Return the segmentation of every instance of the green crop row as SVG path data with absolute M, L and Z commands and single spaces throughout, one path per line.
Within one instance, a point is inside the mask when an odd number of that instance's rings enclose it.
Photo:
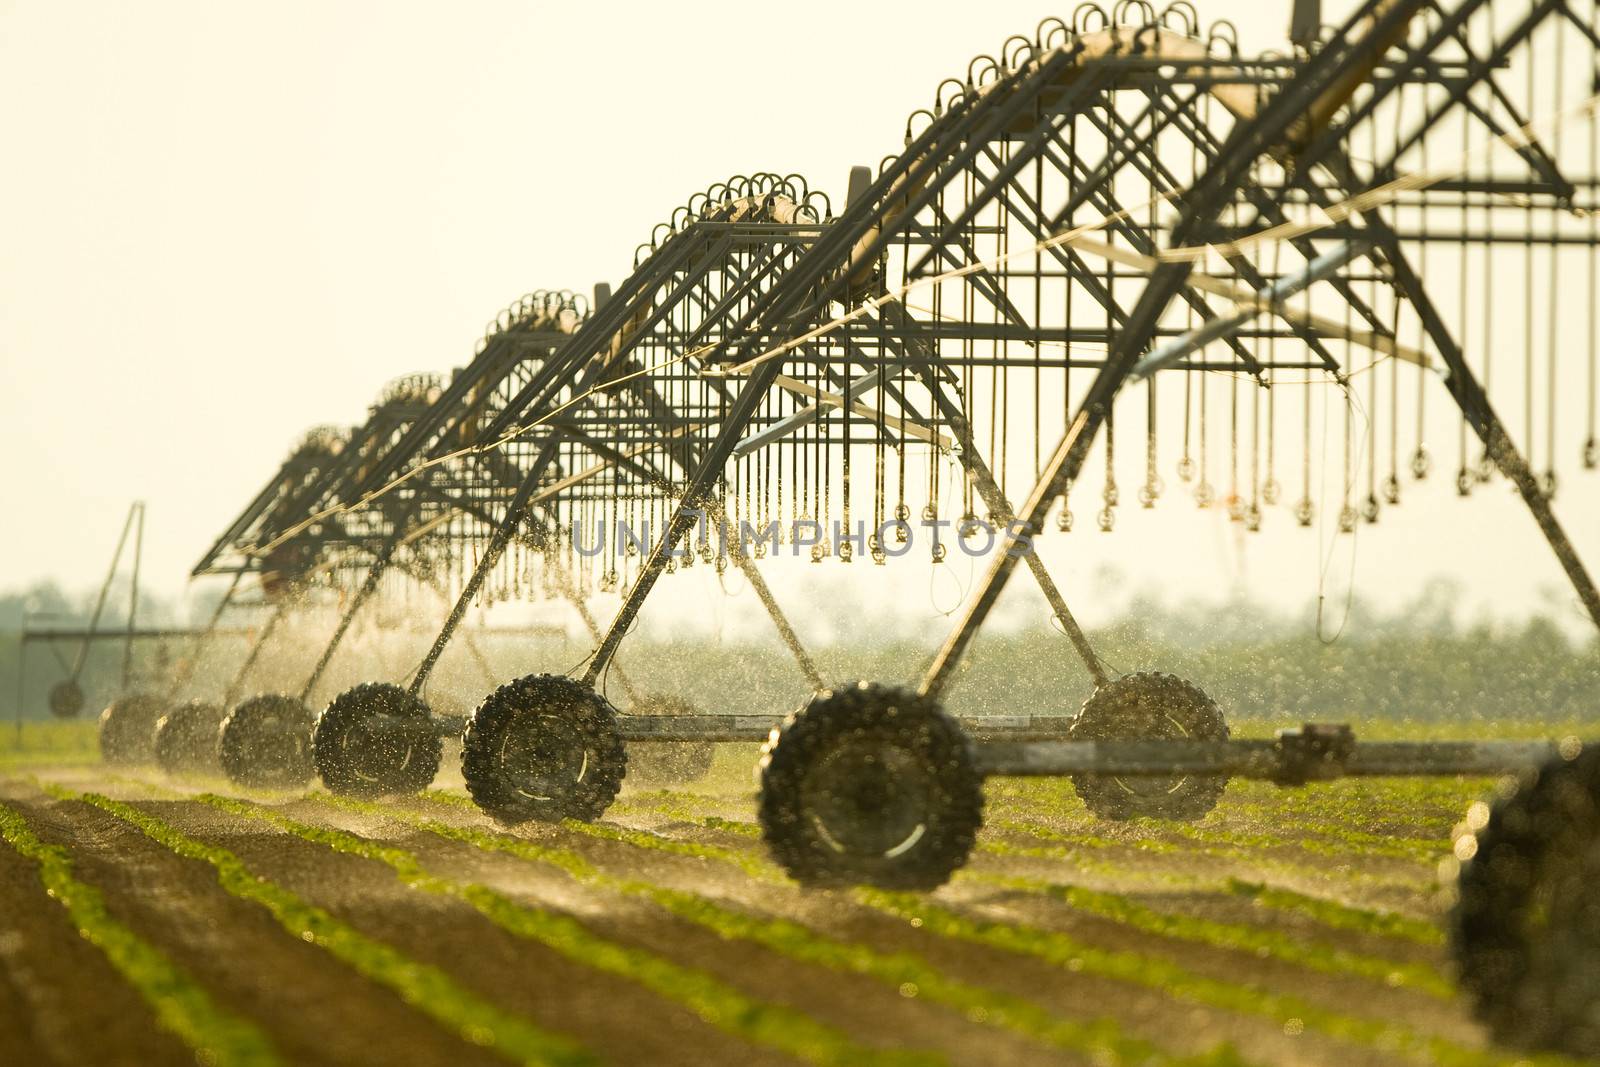
M 711 810 L 721 807 L 721 803 L 717 798 L 702 796 L 692 793 L 667 790 L 661 790 L 647 793 L 635 794 L 622 798 L 613 806 L 613 810 L 622 811 L 633 809 L 650 811 L 695 822 L 703 822 Z M 714 828 L 752 836 L 759 836 L 759 830 L 746 823 L 734 820 L 724 820 L 711 816 L 715 823 Z
M 1264 855 L 1261 850 L 1212 842 L 1197 838 L 1191 840 L 1186 848 L 1166 840 L 1144 836 L 1108 838 L 1085 834 L 1074 834 L 1018 820 L 1008 820 L 1001 828 L 1048 842 L 1061 843 L 1030 846 L 1001 841 L 986 836 L 979 839 L 978 850 L 1000 855 L 1047 859 L 1075 859 L 1081 849 L 1119 849 L 1156 855 L 1180 856 L 1190 859 L 1197 856 L 1233 863 L 1241 863 L 1263 870 L 1275 870 L 1297 877 L 1326 878 L 1335 873 L 1340 878 L 1353 884 L 1405 889 L 1420 893 L 1431 891 L 1435 884 L 1436 871 L 1425 868 L 1413 873 L 1342 870 L 1335 872 L 1326 867 L 1309 867 Z
M 1410 780 L 1352 780 L 1318 783 L 1295 790 L 1245 780 L 1232 782 L 1217 809 L 1198 828 L 1220 832 L 1236 832 L 1233 823 L 1267 820 L 1283 845 L 1309 841 L 1309 849 L 1348 846 L 1361 855 L 1378 854 L 1430 862 L 1449 847 L 1444 833 L 1483 790 L 1483 783 L 1449 779 L 1418 779 Z M 1090 819 L 1070 780 L 992 779 L 986 788 L 991 801 L 1006 801 L 1054 819 L 1082 815 L 1086 821 Z M 1442 823 L 1438 833 L 1420 836 L 1352 830 L 1386 818 L 1402 818 L 1407 825 Z M 1286 829 L 1313 837 L 1285 837 Z
M 1327 878 L 1331 873 L 1325 868 L 1308 868 L 1260 856 L 1256 851 L 1195 843 L 1185 847 L 1164 840 L 1146 837 L 1112 838 L 1061 831 L 1014 820 L 990 818 L 991 828 L 1032 836 L 1062 845 L 1031 846 L 1003 840 L 986 833 L 979 838 L 978 851 L 996 856 L 1070 861 L 1076 868 L 1166 884 L 1193 886 L 1193 873 L 1178 875 L 1086 857 L 1081 850 L 1134 852 L 1191 858 L 1197 855 L 1230 862 L 1242 862 L 1264 871 L 1276 871 L 1291 877 Z M 719 806 L 714 800 L 692 794 L 659 792 L 633 797 L 613 808 L 620 812 L 658 813 L 743 837 L 760 838 L 760 828 L 754 824 L 702 813 Z M 1353 884 L 1427 892 L 1434 887 L 1432 871 L 1401 880 L 1365 872 L 1338 872 L 1338 877 Z M 453 794 L 429 793 L 449 803 L 471 807 L 471 800 Z
M 1328 927 L 1416 942 L 1433 946 L 1444 944 L 1444 935 L 1438 924 L 1386 911 L 1360 908 L 1283 888 L 1231 878 L 1226 885 L 1229 891 L 1251 899 L 1260 906 L 1300 914 Z
M 58 798 L 86 802 L 124 821 L 179 856 L 209 864 L 216 871 L 221 888 L 237 898 L 262 906 L 293 936 L 320 947 L 367 978 L 395 992 L 403 1001 L 469 1042 L 490 1048 L 516 1063 L 570 1067 L 595 1063 L 593 1055 L 568 1038 L 546 1031 L 477 997 L 438 969 L 414 961 L 386 943 L 367 937 L 323 910 L 254 873 L 231 851 L 196 840 L 137 807 L 93 793 L 79 794 L 57 787 L 47 787 Z
M 1448 999 L 1455 995 L 1451 983 L 1430 967 L 1365 955 L 1269 929 L 1158 911 L 1124 895 L 1030 878 L 974 872 L 973 877 L 986 883 L 1049 897 L 1087 914 L 1112 921 L 1146 933 L 1269 958 L 1327 974 L 1352 976 Z
M 1156 869 L 1152 865 L 1136 864 L 1107 860 L 1104 854 L 1094 852 L 1098 845 L 1086 845 L 1080 842 L 1069 845 L 1027 845 L 984 834 L 976 847 L 983 853 L 994 856 L 1066 862 L 1075 871 L 1081 874 L 1093 874 L 1106 878 L 1125 879 L 1134 878 L 1143 883 L 1151 883 L 1175 887 L 1192 886 L 1195 880 L 1191 874 L 1176 874 Z
M 649 952 L 599 937 L 573 917 L 516 902 L 486 886 L 456 881 L 428 871 L 414 853 L 336 829 L 307 824 L 251 803 L 208 794 L 195 798 L 229 813 L 263 821 L 286 833 L 345 854 L 379 862 L 391 868 L 406 886 L 420 891 L 461 900 L 501 928 L 521 938 L 535 941 L 582 965 L 633 981 L 669 1000 L 683 1005 L 707 1023 L 742 1038 L 826 1067 L 878 1064 L 888 1067 L 913 1067 L 944 1062 L 933 1054 L 881 1050 L 859 1044 L 846 1035 L 788 1007 L 754 999 L 703 971 L 686 967 Z
M 1070 848 L 1110 851 L 1132 851 L 1155 855 L 1202 855 L 1218 860 L 1246 862 L 1263 870 L 1276 870 L 1292 875 L 1329 876 L 1326 866 L 1303 869 L 1290 862 L 1262 855 L 1260 849 L 1196 837 L 1187 844 L 1151 835 L 1143 825 L 1132 826 L 1130 836 L 1107 837 L 1087 832 L 1067 832 L 1026 820 L 1002 817 L 992 811 L 986 822 L 990 829 L 1019 834 L 1066 845 L 1069 849 L 1022 845 L 985 835 L 979 840 L 979 850 L 997 855 L 1052 860 L 1069 859 L 1076 864 L 1087 863 L 1108 873 L 1115 869 L 1113 865 L 1090 860 Z M 752 824 L 708 814 L 724 807 L 718 799 L 685 792 L 658 791 L 626 797 L 613 808 L 620 812 L 634 811 L 661 814 L 744 836 L 759 837 L 760 829 Z M 1408 877 L 1380 875 L 1372 872 L 1342 872 L 1340 877 L 1358 884 L 1391 887 L 1398 886 L 1425 893 L 1434 887 L 1434 870 L 1429 868 Z M 1166 881 L 1161 874 L 1140 870 L 1140 877 Z M 466 797 L 451 797 L 451 801 L 471 805 Z M 1150 824 L 1157 829 L 1166 829 L 1168 824 Z M 1058 783 L 1061 788 L 1070 789 L 1070 783 Z
M 1422 1033 L 1403 1023 L 1365 1018 L 1327 1009 L 1298 996 L 1203 976 L 1170 962 L 1141 953 L 1103 949 L 1084 944 L 1060 932 L 1026 924 L 973 919 L 918 895 L 863 889 L 856 894 L 865 903 L 920 926 L 932 934 L 1038 959 L 1051 965 L 1154 990 L 1178 1000 L 1242 1014 L 1268 1018 L 1283 1026 L 1294 1025 L 1351 1043 L 1401 1053 L 1421 1062 L 1449 1067 L 1507 1067 L 1514 1064 L 1577 1064 L 1557 1057 L 1504 1056 L 1467 1047 L 1441 1037 Z
M 1136 825 L 1147 831 L 1169 833 L 1188 841 L 1249 849 L 1294 848 L 1319 856 L 1336 858 L 1369 859 L 1375 856 L 1431 865 L 1449 848 L 1445 841 L 1430 841 L 1413 844 L 1397 839 L 1366 835 L 1374 840 L 1357 841 L 1345 835 L 1323 836 L 1287 836 L 1280 832 L 1267 833 L 1246 831 L 1213 825 L 1196 826 L 1182 823 L 1159 823 L 1141 819 Z
M 1172 963 L 1142 954 L 1104 950 L 1079 943 L 1063 934 L 1023 924 L 998 923 L 969 918 L 915 896 L 860 890 L 857 896 L 864 904 L 919 923 L 925 931 L 1032 956 L 1085 973 L 1156 989 L 1178 998 L 1244 1014 L 1270 1017 L 1281 1024 L 1296 1020 L 1302 1028 L 1354 1043 L 1385 1049 L 1396 1048 L 1420 1060 L 1455 1067 L 1481 1067 L 1525 1062 L 1472 1049 L 1404 1026 L 1327 1010 L 1300 998 L 1200 976 Z M 1404 973 L 1409 965 L 1369 958 L 1366 977 L 1377 977 L 1376 966 L 1385 967 L 1381 980 L 1398 970 Z M 1430 992 L 1438 991 L 1437 976 L 1431 975 Z M 1204 936 L 1198 926 L 1188 932 Z
M 1362 833 L 1321 820 L 1302 819 L 1287 822 L 1275 808 L 1272 812 L 1273 833 L 1251 832 L 1227 826 L 1233 806 L 1227 800 L 1200 825 L 1139 820 L 1126 824 L 1148 849 L 1165 850 L 1181 848 L 1180 843 L 1154 835 L 1160 834 L 1205 844 L 1252 849 L 1275 848 L 1297 848 L 1320 856 L 1369 858 L 1375 855 L 1394 859 L 1431 863 L 1449 849 L 1447 840 L 1417 839 Z M 1010 821 L 1012 826 L 1025 826 L 1020 832 L 1034 832 L 1033 818 L 1060 819 L 1071 783 L 1028 783 L 1032 788 L 1010 788 L 996 795 L 992 789 L 991 801 L 1003 799 L 1033 819 Z M 1282 831 L 1297 829 L 1302 833 L 1290 837 Z M 1068 833 L 1067 839 L 1076 839 L 1079 835 Z
M 1235 1067 L 1243 1062 L 1226 1046 L 1195 1057 L 1176 1056 L 1122 1033 L 1114 1021 L 1106 1019 L 1083 1021 L 1061 1017 L 1027 999 L 951 979 L 917 955 L 905 952 L 883 953 L 857 943 L 840 941 L 788 919 L 759 915 L 713 902 L 701 896 L 603 872 L 577 853 L 513 836 L 446 824 L 411 812 L 342 798 L 320 797 L 329 804 L 363 814 L 388 816 L 413 827 L 454 841 L 560 869 L 585 885 L 647 900 L 682 919 L 701 925 L 724 938 L 750 941 L 795 961 L 878 980 L 906 995 L 914 995 L 955 1010 L 973 1022 L 992 1026 L 1108 1064 L 1158 1064 Z M 748 872 L 754 865 L 763 881 L 784 881 L 775 867 L 731 849 L 677 841 L 640 831 L 618 834 L 613 827 L 571 822 L 565 824 L 570 831 L 682 856 L 712 860 Z M 429 798 L 451 803 L 435 793 Z
M 961 878 L 1047 896 L 1078 910 L 1152 934 L 1276 959 L 1323 973 L 1351 976 L 1448 998 L 1454 995 L 1454 987 L 1432 968 L 1348 951 L 1257 926 L 1225 923 L 1160 912 L 1120 894 L 1028 878 L 967 870 L 958 873 Z M 676 854 L 719 861 L 737 867 L 759 881 L 786 881 L 778 869 L 746 852 L 701 843 L 681 841 L 645 831 L 604 824 L 567 823 L 572 831 Z M 1408 940 L 1418 940 L 1418 925 L 1437 936 L 1436 928 L 1388 914 L 1349 908 L 1286 890 L 1257 887 L 1255 898 L 1272 907 L 1292 907 L 1304 914 L 1325 914 L 1334 928 L 1361 928 L 1371 931 L 1400 929 Z M 1227 889 L 1237 893 L 1244 884 L 1232 880 Z M 1363 927 L 1352 926 L 1357 917 L 1367 920 Z M 729 820 L 716 820 L 717 828 L 727 828 Z
M 158 950 L 109 914 L 100 891 L 75 877 L 71 860 L 65 849 L 44 843 L 34 834 L 20 814 L 0 804 L 0 837 L 22 856 L 36 863 L 46 893 L 64 908 L 82 937 L 94 944 L 154 1012 L 158 1024 L 194 1050 L 197 1061 L 227 1067 L 268 1067 L 281 1061 L 267 1038 L 251 1023 L 219 1007 L 196 981 Z

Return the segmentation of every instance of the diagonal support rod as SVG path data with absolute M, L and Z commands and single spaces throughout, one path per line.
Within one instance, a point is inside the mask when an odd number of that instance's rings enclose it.
M 1600 591 L 1553 512 L 1549 500 L 1532 469 L 1516 447 L 1473 374 L 1418 277 L 1403 254 L 1397 237 L 1375 210 L 1364 215 L 1372 232 L 1383 235 L 1386 252 L 1397 282 L 1411 302 L 1447 368 L 1443 383 L 1499 468 L 1516 487 L 1568 577 L 1591 620 L 1600 628 Z
M 286 605 L 280 601 L 275 607 L 251 648 L 245 660 L 236 673 L 225 693 L 222 702 L 225 708 L 231 708 L 236 702 L 249 673 L 258 659 L 261 652 L 286 612 Z
M 745 550 L 741 538 L 735 538 L 736 550 L 731 555 L 777 628 L 779 634 L 814 691 L 825 689 L 825 683 L 813 659 L 803 645 L 800 639 L 758 568 Z M 724 545 L 728 541 L 727 532 L 732 524 L 724 510 L 719 515 Z
M 898 302 L 880 306 L 879 315 L 890 330 L 884 337 L 898 336 L 909 350 L 910 361 L 927 388 L 935 406 L 960 443 L 960 459 L 990 514 L 1009 530 L 1018 521 L 1017 516 L 976 447 L 970 425 L 960 407 L 952 402 L 938 380 L 933 356 L 916 330 L 916 324 Z M 1055 618 L 1059 621 L 1097 686 L 1109 680 L 1108 673 L 1042 561 L 1029 545 L 1019 545 L 1018 552 L 1026 557 L 1029 567 Z M 1027 529 L 1030 540 L 1042 527 L 1042 522 Z M 1007 540 L 1007 551 L 1011 550 L 1013 541 Z
M 701 457 L 684 487 L 680 505 L 656 543 L 590 662 L 582 681 L 591 688 L 612 658 L 676 547 L 697 523 L 696 505 L 706 499 L 758 406 L 770 390 L 783 362 L 770 360 L 754 369 L 736 398 L 715 440 Z

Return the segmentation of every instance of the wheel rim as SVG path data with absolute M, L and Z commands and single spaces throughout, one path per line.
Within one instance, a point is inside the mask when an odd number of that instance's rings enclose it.
M 340 747 L 352 776 L 361 781 L 374 784 L 386 782 L 405 770 L 412 762 L 418 744 L 409 730 L 410 722 L 398 716 L 378 714 L 365 716 L 347 729 L 340 740 Z
M 1131 711 L 1131 716 L 1145 724 L 1135 736 L 1141 740 L 1183 740 L 1189 738 L 1189 733 L 1177 719 L 1166 713 L 1149 713 L 1136 705 Z M 1155 799 L 1170 795 L 1180 790 L 1188 780 L 1188 775 L 1173 777 L 1118 777 L 1113 779 L 1117 786 L 1127 793 L 1141 799 Z
M 214 742 L 218 717 L 214 709 L 203 706 L 189 705 L 175 710 L 162 731 L 162 737 L 158 738 L 158 756 L 163 748 L 169 761 L 179 764 L 197 763 L 205 758 Z
M 559 713 L 539 712 L 518 717 L 502 740 L 497 753 L 497 765 L 501 776 L 517 794 L 532 800 L 545 801 L 561 797 L 585 780 L 591 765 L 589 749 L 574 734 L 569 721 Z
M 891 859 L 911 850 L 927 834 L 936 790 L 933 773 L 922 758 L 884 735 L 864 735 L 844 740 L 821 758 L 807 775 L 800 794 L 803 808 L 818 836 L 830 850 L 843 854 Z
M 270 776 L 287 773 L 304 753 L 305 743 L 297 724 L 278 714 L 263 717 L 259 724 L 259 760 Z

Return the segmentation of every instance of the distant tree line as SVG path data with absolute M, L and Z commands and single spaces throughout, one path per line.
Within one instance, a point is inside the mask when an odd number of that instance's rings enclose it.
M 1232 718 L 1274 721 L 1392 719 L 1550 722 L 1595 719 L 1600 689 L 1600 642 L 1579 626 L 1563 627 L 1543 616 L 1512 624 L 1459 623 L 1455 592 L 1435 586 L 1403 610 L 1384 614 L 1355 603 L 1324 622 L 1276 615 L 1250 603 L 1170 605 L 1135 598 L 1117 621 L 1092 632 L 1095 645 L 1115 671 L 1162 670 L 1182 675 L 1207 688 Z M 706 711 L 771 712 L 789 710 L 806 696 L 807 686 L 787 653 L 775 645 L 697 637 L 672 642 L 640 633 L 625 643 L 619 663 L 640 692 L 670 692 L 689 698 Z M 1072 713 L 1091 692 L 1090 679 L 1065 636 L 1038 627 L 1029 632 L 981 633 L 947 698 L 953 709 L 974 712 Z M 838 642 L 813 649 L 825 678 L 913 682 L 938 642 L 879 627 L 850 629 Z M 69 595 L 48 585 L 0 597 L 0 722 L 15 716 L 23 612 L 57 626 L 83 625 L 92 606 L 93 594 Z M 48 687 L 63 678 L 76 647 L 31 648 L 22 706 L 25 718 L 45 718 Z M 564 670 L 583 648 L 544 652 L 508 637 L 489 649 L 494 671 L 505 678 L 533 670 Z M 121 668 L 121 645 L 105 641 L 90 659 L 84 685 L 98 700 L 117 691 Z M 182 647 L 138 645 L 136 682 L 166 676 Z M 205 607 L 152 600 L 141 606 L 140 621 L 155 626 L 205 616 Z M 276 653 L 292 677 L 317 653 L 319 629 Z M 462 668 L 459 689 L 439 697 L 470 708 L 486 683 L 475 671 Z M 370 652 L 352 652 L 330 684 L 380 669 Z M 127 601 L 114 598 L 104 624 L 117 629 Z M 236 641 L 222 657 L 241 660 L 244 646 Z M 621 702 L 618 680 L 607 678 L 608 692 Z

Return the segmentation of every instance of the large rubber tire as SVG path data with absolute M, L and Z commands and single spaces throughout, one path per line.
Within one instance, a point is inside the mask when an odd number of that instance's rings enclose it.
M 102 711 L 99 721 L 99 743 L 102 759 L 106 764 L 127 765 L 151 762 L 154 754 L 153 744 L 155 727 L 164 710 L 161 700 L 149 695 L 136 694 L 118 698 Z
M 713 763 L 716 749 L 714 743 L 703 741 L 657 742 L 636 742 L 628 745 L 628 776 L 631 785 L 648 788 L 687 784 L 705 777 Z M 632 715 L 692 715 L 697 710 L 689 702 L 667 695 L 649 695 L 628 710 Z
M 931 699 L 908 690 L 861 682 L 847 688 L 819 693 L 774 731 L 761 756 L 759 821 L 772 856 L 792 878 L 806 886 L 872 885 L 899 890 L 930 890 L 944 883 L 967 860 L 982 822 L 983 789 L 966 732 Z
M 219 737 L 221 725 L 226 715 L 226 709 L 220 705 L 201 701 L 193 701 L 174 708 L 161 718 L 156 725 L 154 735 L 154 754 L 157 764 L 168 774 L 214 773 L 220 770 Z
M 1169 674 L 1154 672 L 1134 673 L 1099 686 L 1082 707 L 1068 730 L 1071 741 L 1227 740 L 1230 732 L 1222 712 L 1210 697 L 1193 684 Z M 1198 820 L 1214 809 L 1227 787 L 1227 776 L 1126 777 L 1081 774 L 1072 776 L 1074 788 L 1094 815 L 1108 820 L 1124 820 L 1140 817 L 1186 821 Z
M 219 755 L 223 771 L 232 782 L 245 787 L 290 789 L 304 786 L 312 775 L 311 740 L 315 717 L 301 701 L 291 696 L 276 694 L 262 694 L 241 702 L 224 721 L 220 733 Z
M 1457 856 L 1467 855 L 1460 871 L 1457 900 L 1450 918 L 1450 934 L 1460 982 L 1478 1016 L 1499 1043 L 1528 1050 L 1561 1052 L 1581 1059 L 1600 1058 L 1600 895 L 1594 888 L 1600 881 L 1600 748 L 1590 747 L 1570 761 L 1557 760 L 1518 782 L 1514 792 L 1496 801 L 1483 828 L 1456 844 Z
M 615 799 L 627 771 L 627 755 L 611 704 L 594 690 L 568 677 L 553 675 L 529 675 L 506 684 L 484 699 L 470 718 L 464 732 L 461 765 L 467 789 L 479 807 L 502 824 L 512 825 L 532 820 L 557 821 L 570 818 L 588 822 L 600 817 Z
M 312 737 L 313 766 L 324 785 L 334 794 L 367 798 L 415 793 L 432 783 L 440 765 L 443 747 L 427 705 L 400 686 L 382 682 L 359 685 L 338 695 L 317 718 Z

